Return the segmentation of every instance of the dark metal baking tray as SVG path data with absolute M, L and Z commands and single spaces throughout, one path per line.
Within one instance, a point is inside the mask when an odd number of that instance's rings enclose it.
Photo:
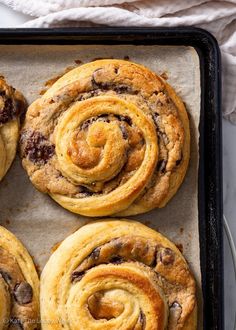
M 198 202 L 199 208 L 199 227 L 202 285 L 203 299 L 204 303 L 203 310 L 203 319 L 204 329 L 224 329 L 223 306 L 223 257 L 222 212 L 222 145 L 221 122 L 221 69 L 219 48 L 217 42 L 212 35 L 202 29 L 182 27 L 178 28 L 113 28 L 47 29 L 0 29 L 0 44 L 8 45 L 13 44 L 57 44 L 61 45 L 76 44 L 123 44 L 146 45 L 183 45 L 195 47 L 200 59 L 201 81 L 201 109 L 199 129 L 200 133 L 199 150 L 200 154 Z

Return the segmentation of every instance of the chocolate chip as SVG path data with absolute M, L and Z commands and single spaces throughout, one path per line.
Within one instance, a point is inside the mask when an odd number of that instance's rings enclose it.
M 129 61 L 130 59 L 128 55 L 126 55 L 125 57 L 124 55 L 124 60 Z
M 109 121 L 108 116 L 109 118 L 108 114 L 102 114 L 97 117 L 97 118 L 103 120 L 101 121 L 106 122 L 110 123 L 110 119 Z
M 78 60 L 74 60 L 75 63 L 79 65 L 83 63 L 80 59 L 76 59 Z
M 102 114 L 98 115 L 98 118 L 107 118 L 108 116 L 108 114 Z
M 109 84 L 107 83 L 101 82 L 97 80 L 97 73 L 102 70 L 103 70 L 103 68 L 99 68 L 95 70 L 92 75 L 91 82 L 92 85 L 94 89 L 98 88 L 107 90 L 109 88 Z
M 99 81 L 97 76 L 96 78 L 97 73 L 101 70 L 103 70 L 103 68 L 98 68 L 93 72 L 91 80 L 92 87 L 95 89 L 99 89 L 107 91 L 108 90 L 114 90 L 116 93 L 121 94 L 125 93 L 134 94 L 138 94 L 138 92 L 137 90 L 133 90 L 130 86 L 124 84 L 120 84 L 112 82 L 109 82 Z
M 158 253 L 158 248 L 156 245 L 155 250 L 153 255 L 153 259 L 151 263 L 150 262 L 150 267 L 153 268 L 155 268 L 157 264 L 158 255 L 159 251 Z
M 174 263 L 175 259 L 175 255 L 173 251 L 171 249 L 167 248 L 163 248 L 160 252 L 160 260 L 163 265 L 172 265 Z
M 9 323 L 8 330 L 24 330 L 24 327 L 20 319 L 16 318 L 17 317 L 12 317 L 11 319 L 10 317 Z
M 181 162 L 183 158 L 183 156 L 181 152 L 181 156 L 176 162 L 176 166 L 180 165 Z
M 91 252 L 92 253 L 88 256 L 94 260 L 98 260 L 99 256 L 100 256 L 100 252 L 101 248 L 96 248 Z
M 169 139 L 167 135 L 165 133 L 161 133 L 161 136 L 166 146 L 169 142 Z
M 93 192 L 86 187 L 84 186 L 79 186 L 79 190 L 81 190 L 79 192 L 84 194 L 86 196 L 92 196 L 93 194 Z
M 79 271 L 74 271 L 71 275 L 71 279 L 72 283 L 74 283 L 78 282 L 82 279 L 85 274 L 85 271 L 77 272 Z
M 31 286 L 29 283 L 25 282 L 21 282 L 21 283 L 15 285 L 15 286 L 14 290 L 13 295 L 18 304 L 23 305 L 27 304 L 31 302 L 32 302 L 33 295 L 33 291 Z
M 87 119 L 85 122 L 83 122 L 82 126 L 81 124 L 81 129 L 84 130 L 85 130 L 89 127 L 90 123 Z
M 120 126 L 120 127 L 122 134 L 123 137 L 126 141 L 128 138 L 128 133 L 125 126 L 123 125 Z
M 17 115 L 16 105 L 15 104 L 12 99 L 7 97 L 4 92 L 1 92 L 0 97 L 2 97 L 4 105 L 2 109 L 0 109 L 0 124 L 4 124 L 13 119 L 15 115 Z
M 162 159 L 164 160 L 159 160 L 157 164 L 157 170 L 161 172 L 162 173 L 164 173 L 166 168 L 167 162 L 167 160 Z
M 0 274 L 4 280 L 7 284 L 11 284 L 10 283 L 12 279 L 12 278 L 9 273 L 8 273 L 4 271 L 0 270 Z
M 176 328 L 177 324 L 178 324 L 178 320 L 180 319 L 182 311 L 182 307 L 181 306 L 178 302 L 174 302 L 170 307 L 169 312 L 169 328 L 172 329 Z
M 128 93 L 133 93 L 132 89 L 128 86 L 124 85 L 113 85 L 113 88 L 112 88 L 115 92 L 119 94 Z
M 138 321 L 141 325 L 141 329 L 144 330 L 146 326 L 146 317 L 144 313 L 143 314 L 142 309 L 140 312 Z
M 84 128 L 84 130 L 88 128 L 92 123 L 93 122 L 97 119 L 94 117 L 89 119 L 86 120 L 86 122 L 85 120 L 81 126 L 82 131 Z
M 121 120 L 126 122 L 129 126 L 132 126 L 132 119 L 130 117 L 126 116 L 121 116 Z
M 170 307 L 171 308 L 177 308 L 181 307 L 179 303 L 178 302 L 174 302 Z
M 27 133 L 23 133 L 21 137 L 21 143 L 25 145 L 22 152 L 24 157 L 28 157 L 31 162 L 41 164 L 46 164 L 50 158 L 54 156 L 55 150 L 55 146 L 48 141 L 40 132 L 34 131 L 35 132 Z
M 102 119 L 102 121 L 111 122 L 108 119 L 108 115 L 106 114 L 101 114 L 101 115 L 94 117 L 91 118 L 86 120 L 86 122 L 85 120 L 81 126 L 81 129 L 84 130 L 85 130 L 94 122 L 99 119 Z
M 155 112 L 152 114 L 152 118 L 153 120 L 155 125 L 158 132 L 160 131 L 159 122 L 159 114 Z
M 125 262 L 124 258 L 120 257 L 122 256 L 116 255 L 114 256 L 112 256 L 110 260 L 110 263 L 115 264 L 120 264 Z

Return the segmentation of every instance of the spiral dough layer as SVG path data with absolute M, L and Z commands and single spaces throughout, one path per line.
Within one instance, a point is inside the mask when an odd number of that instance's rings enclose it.
M 89 216 L 100 216 L 116 214 L 128 215 L 146 212 L 152 208 L 164 206 L 177 190 L 185 175 L 189 158 L 189 133 L 188 118 L 183 104 L 170 86 L 154 73 L 141 65 L 121 60 L 100 60 L 86 64 L 71 71 L 58 80 L 44 95 L 29 107 L 21 136 L 21 152 L 24 167 L 27 171 L 33 184 L 41 191 L 50 194 L 60 205 L 73 212 Z
M 7 84 L 4 78 L 0 76 L 0 182 L 8 170 L 12 162 L 15 157 L 16 151 L 19 135 L 19 129 L 20 123 L 19 118 L 26 106 L 26 102 L 22 94 Z
M 195 282 L 183 257 L 174 244 L 157 232 L 139 223 L 123 219 L 122 221 L 112 220 L 92 223 L 81 228 L 63 242 L 50 258 L 43 271 L 41 279 L 41 313 L 43 330 L 76 329 L 85 330 L 118 330 L 168 330 L 191 330 L 196 329 L 196 310 L 197 312 Z
M 39 280 L 32 260 L 27 251 L 14 235 L 9 232 L 5 228 L 0 226 L 0 330 L 4 330 L 8 329 L 13 330 L 34 330 L 39 329 Z

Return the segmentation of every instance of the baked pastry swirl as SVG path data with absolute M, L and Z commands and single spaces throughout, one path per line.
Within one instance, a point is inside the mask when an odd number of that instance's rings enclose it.
M 8 85 L 3 77 L 0 77 L 0 182 L 8 170 L 12 162 L 15 157 L 16 151 L 19 135 L 19 124 L 20 126 L 19 118 L 21 114 L 25 109 L 26 105 L 26 102 L 22 94 L 14 89 L 14 88 Z
M 34 102 L 28 109 L 21 137 L 21 151 L 24 167 L 27 171 L 32 182 L 42 192 L 47 193 L 63 207 L 73 212 L 89 216 L 100 216 L 116 214 L 127 215 L 142 213 L 156 207 L 163 207 L 177 190 L 185 175 L 189 158 L 189 125 L 186 111 L 182 102 L 170 86 L 154 73 L 142 66 L 134 63 L 120 60 L 97 60 L 74 69 L 62 77 L 39 99 Z
M 41 280 L 41 292 L 40 296 L 42 325 L 43 330 L 76 329 L 85 330 L 104 330 L 108 329 L 121 330 L 162 330 L 166 329 L 177 330 L 181 329 L 188 330 L 196 329 L 197 318 L 196 314 L 197 308 L 195 282 L 182 255 L 175 245 L 159 233 L 137 222 L 124 220 L 94 222 L 83 227 L 63 241 L 50 258 L 42 273 Z
M 15 236 L 3 227 L 0 225 L 0 329 L 4 330 L 8 329 L 13 330 L 30 330 L 39 329 L 39 280 L 32 260 L 27 251 Z

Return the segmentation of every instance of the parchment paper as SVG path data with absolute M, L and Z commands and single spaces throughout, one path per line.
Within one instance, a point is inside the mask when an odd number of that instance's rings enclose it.
M 0 74 L 5 76 L 8 82 L 18 89 L 23 92 L 29 103 L 39 97 L 39 92 L 44 89 L 44 83 L 51 78 L 61 74 L 67 67 L 75 65 L 75 60 L 80 60 L 85 63 L 96 58 L 123 58 L 128 55 L 131 60 L 143 64 L 160 74 L 164 73 L 168 77 L 168 81 L 182 98 L 190 115 L 191 127 L 191 156 L 190 165 L 184 182 L 176 195 L 164 209 L 157 209 L 142 215 L 133 217 L 151 227 L 158 230 L 176 243 L 182 245 L 184 254 L 188 261 L 200 289 L 201 283 L 199 251 L 198 212 L 197 190 L 198 160 L 198 129 L 200 110 L 200 80 L 199 59 L 195 50 L 191 47 L 179 46 L 90 46 L 54 46 L 34 45 L 18 46 L 0 45 Z M 37 191 L 30 182 L 17 157 L 7 175 L 0 185 L 0 223 L 14 233 L 23 242 L 30 252 L 41 271 L 50 254 L 57 244 L 90 219 L 75 215 L 65 210 L 45 195 Z M 201 312 L 201 296 L 199 288 L 199 309 Z

